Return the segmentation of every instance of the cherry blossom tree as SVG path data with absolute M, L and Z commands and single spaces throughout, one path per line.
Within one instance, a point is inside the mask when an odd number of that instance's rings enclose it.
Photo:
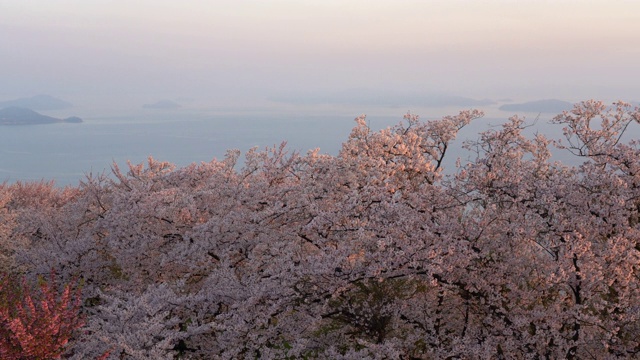
M 78 188 L 58 190 L 47 184 L 0 188 L 3 254 L 16 270 L 33 279 L 54 269 L 64 282 L 82 280 L 86 325 L 67 354 L 71 358 L 145 359 L 150 358 L 238 359 L 327 358 L 335 359 L 520 358 L 626 358 L 640 355 L 640 149 L 636 141 L 624 142 L 623 132 L 640 120 L 640 110 L 622 102 L 609 106 L 588 100 L 552 120 L 565 128 L 563 140 L 525 136 L 526 121 L 516 116 L 465 145 L 472 155 L 468 161 L 444 173 L 444 164 L 458 131 L 483 113 L 468 110 L 439 120 L 422 121 L 410 113 L 398 125 L 378 131 L 370 130 L 364 116 L 356 118 L 356 125 L 336 157 L 312 150 L 304 154 L 289 151 L 285 144 L 263 150 L 249 149 L 242 164 L 239 151 L 230 150 L 224 159 L 179 168 L 150 158 L 145 166 L 130 164 L 125 171 L 114 165 L 113 176 L 89 176 Z M 552 149 L 576 154 L 578 166 L 553 162 Z
M 60 359 L 75 331 L 83 325 L 83 321 L 79 313 L 81 297 L 78 291 L 74 293 L 69 285 L 65 286 L 59 295 L 55 288 L 53 273 L 49 283 L 41 281 L 38 293 L 34 293 L 25 281 L 18 284 L 9 276 L 5 275 L 0 278 L 0 339 L 0 356 L 4 359 L 26 360 L 31 359 Z

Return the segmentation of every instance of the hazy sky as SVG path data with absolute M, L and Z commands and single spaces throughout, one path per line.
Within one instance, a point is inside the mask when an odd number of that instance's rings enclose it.
M 108 99 L 129 96 L 149 99 L 191 97 L 225 99 L 262 99 L 282 95 L 339 93 L 359 89 L 374 92 L 452 94 L 477 98 L 514 98 L 518 99 L 559 98 L 572 101 L 590 98 L 640 100 L 640 1 L 606 0 L 591 1 L 477 0 L 179 0 L 0 0 L 0 97 L 7 98 L 45 93 L 68 99 L 90 96 Z

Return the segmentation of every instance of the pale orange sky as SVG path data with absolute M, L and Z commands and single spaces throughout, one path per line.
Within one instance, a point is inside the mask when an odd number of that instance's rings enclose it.
M 0 0 L 0 96 L 11 97 L 43 93 L 71 97 L 92 94 L 103 98 L 123 96 L 154 97 L 198 96 L 225 99 L 262 99 L 281 94 L 347 92 L 351 89 L 415 93 L 443 93 L 479 98 L 558 98 L 573 101 L 589 98 L 640 100 L 640 1 L 605 0 L 591 1 L 496 1 L 315 0 L 184 0 L 178 1 L 144 0 Z

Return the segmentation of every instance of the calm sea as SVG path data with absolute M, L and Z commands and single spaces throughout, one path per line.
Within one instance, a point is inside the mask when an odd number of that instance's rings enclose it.
M 180 166 L 223 158 L 227 149 L 238 149 L 244 152 L 253 147 L 265 148 L 275 146 L 286 140 L 288 148 L 305 152 L 310 149 L 320 148 L 322 153 L 336 154 L 354 125 L 354 116 L 332 115 L 314 116 L 286 115 L 228 115 L 185 114 L 167 115 L 134 114 L 123 116 L 101 117 L 85 117 L 83 123 L 0 127 L 0 182 L 44 180 L 54 180 L 57 185 L 75 185 L 89 173 L 110 172 L 111 164 L 115 162 L 122 167 L 129 160 L 134 163 L 144 162 L 150 156 L 157 160 L 168 161 Z M 402 117 L 398 116 L 370 118 L 372 126 L 381 128 L 398 122 Z
M 310 149 L 320 148 L 321 152 L 336 155 L 355 123 L 353 115 L 334 115 L 258 114 L 156 113 L 139 112 L 134 114 L 107 116 L 85 116 L 82 124 L 62 124 L 0 127 L 0 182 L 54 180 L 57 185 L 75 185 L 89 173 L 109 173 L 113 162 L 125 168 L 128 160 L 134 163 L 144 162 L 151 155 L 157 160 L 168 161 L 180 166 L 223 158 L 227 149 L 238 149 L 244 152 L 255 146 L 262 148 L 274 146 L 286 141 L 289 149 L 304 152 Z M 508 116 L 502 118 L 482 118 L 463 129 L 448 159 L 450 169 L 458 156 L 470 156 L 460 151 L 462 141 L 477 138 L 478 133 L 504 121 Z M 402 120 L 402 111 L 393 116 L 369 115 L 367 119 L 372 129 L 378 129 L 393 125 Z M 542 120 L 526 131 L 560 134 L 560 130 Z M 640 134 L 634 127 L 635 135 Z

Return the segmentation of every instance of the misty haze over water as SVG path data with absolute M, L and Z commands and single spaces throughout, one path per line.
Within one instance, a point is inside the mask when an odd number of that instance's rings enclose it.
M 337 154 L 341 144 L 348 136 L 355 116 L 300 115 L 244 114 L 221 114 L 209 115 L 200 113 L 176 112 L 169 114 L 151 114 L 139 112 L 135 114 L 106 116 L 86 116 L 82 124 L 57 124 L 26 126 L 0 126 L 0 181 L 14 182 L 20 180 L 55 180 L 57 185 L 75 185 L 89 173 L 109 172 L 113 162 L 126 169 L 126 160 L 135 163 L 145 162 L 148 156 L 180 166 L 223 158 L 227 150 L 238 149 L 243 153 L 255 146 L 262 149 L 287 141 L 289 150 L 305 151 L 319 147 L 322 153 Z M 402 113 L 394 119 L 390 117 L 371 117 L 370 121 L 383 127 L 383 123 L 401 119 Z
M 252 147 L 264 148 L 275 146 L 286 140 L 289 152 L 298 151 L 303 154 L 312 149 L 319 148 L 321 153 L 336 155 L 355 124 L 354 119 L 358 114 L 352 109 L 336 114 L 319 111 L 322 115 L 313 115 L 314 109 L 302 111 L 300 106 L 297 111 L 258 110 L 254 111 L 195 111 L 187 109 L 173 111 L 124 111 L 103 116 L 96 110 L 79 109 L 85 119 L 82 124 L 57 124 L 26 126 L 0 126 L 0 181 L 14 182 L 21 181 L 54 180 L 57 185 L 76 185 L 88 174 L 110 173 L 113 161 L 125 170 L 128 159 L 135 164 L 143 162 L 150 156 L 157 160 L 170 162 L 179 167 L 223 158 L 227 150 L 237 149 L 244 153 Z M 457 157 L 462 157 L 463 162 L 472 155 L 461 150 L 462 141 L 476 139 L 480 132 L 502 123 L 514 113 L 487 110 L 488 114 L 463 129 L 455 143 L 450 148 L 445 166 L 447 171 L 452 171 Z M 398 124 L 406 112 L 398 108 L 378 108 L 366 117 L 373 131 Z M 537 131 L 555 136 L 561 136 L 560 127 L 547 124 L 553 114 L 545 114 L 526 132 L 531 135 Z M 414 111 L 424 120 L 437 119 L 444 115 L 454 115 L 464 109 L 454 107 Z M 533 123 L 537 114 L 525 114 L 529 123 Z M 558 158 L 569 163 L 572 158 L 565 153 Z M 73 113 L 72 109 L 65 110 L 65 114 Z M 632 126 L 631 131 L 639 131 Z
M 164 1 L 142 0 L 132 2 L 61 0 L 0 1 L 0 48 L 5 50 L 0 59 L 0 109 L 4 101 L 41 94 L 56 96 L 74 106 L 42 114 L 60 119 L 78 115 L 84 124 L 56 124 L 22 127 L 0 127 L 0 181 L 53 179 L 59 184 L 76 184 L 86 173 L 108 171 L 113 160 L 124 167 L 127 159 L 139 164 L 148 156 L 182 165 L 223 157 L 226 150 L 234 147 L 244 152 L 255 145 L 262 148 L 288 141 L 290 149 L 304 151 L 319 147 L 323 153 L 336 154 L 354 125 L 353 118 L 365 112 L 373 129 L 395 125 L 408 110 L 428 120 L 474 108 L 486 111 L 486 116 L 462 131 L 461 139 L 473 139 L 491 123 L 500 123 L 519 111 L 498 111 L 498 106 L 522 100 L 553 99 L 575 102 L 590 99 L 640 101 L 640 53 L 636 45 L 640 39 L 640 1 L 615 0 L 573 1 L 436 0 L 430 1 L 353 0 L 293 1 Z M 544 122 L 555 114 L 545 113 L 536 126 L 526 130 L 561 133 Z M 526 115 L 531 122 L 537 114 L 533 111 Z M 451 153 L 448 160 L 454 161 L 459 154 Z

